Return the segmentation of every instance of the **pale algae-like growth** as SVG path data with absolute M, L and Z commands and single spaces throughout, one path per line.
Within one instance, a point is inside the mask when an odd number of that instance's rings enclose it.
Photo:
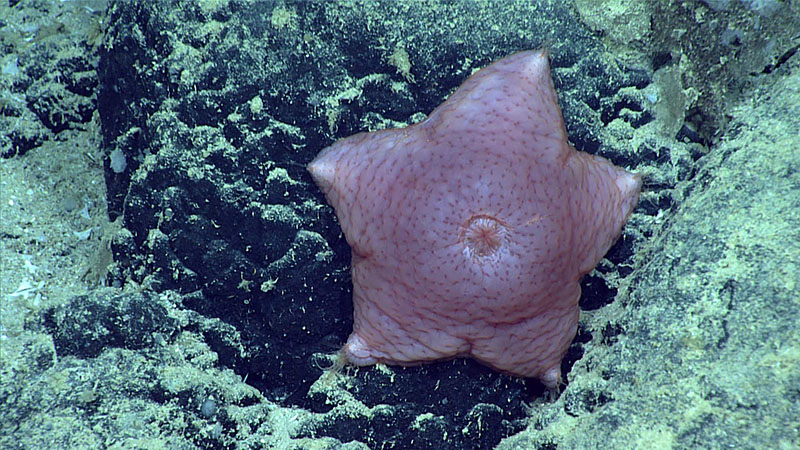
M 686 51 L 716 42 L 739 50 L 739 59 L 706 58 L 728 70 L 725 81 L 748 83 L 742 96 L 719 104 L 731 118 L 706 155 L 696 155 L 691 144 L 673 140 L 702 93 L 718 93 L 701 56 L 675 53 L 676 61 L 659 69 L 648 87 L 624 86 L 614 99 L 642 105 L 655 121 L 636 128 L 625 118 L 638 112 L 625 109 L 598 132 L 633 161 L 647 142 L 657 142 L 655 154 L 638 167 L 650 184 L 678 187 L 644 192 L 642 209 L 659 209 L 665 197 L 674 197 L 657 215 L 635 214 L 628 232 L 653 231 L 631 260 L 631 275 L 603 274 L 620 292 L 613 304 L 582 312 L 582 323 L 594 336 L 569 374 L 570 385 L 555 402 L 533 401 L 525 430 L 502 441 L 499 448 L 797 448 L 800 411 L 800 176 L 800 69 L 797 55 L 786 60 L 780 69 L 766 75 L 760 71 L 791 36 L 768 28 L 797 9 L 780 11 L 781 2 L 706 1 L 684 20 L 687 26 L 712 25 L 723 14 L 738 14 L 728 28 L 706 33 L 671 27 Z M 195 448 L 204 444 L 239 448 L 379 448 L 392 443 L 373 440 L 370 425 L 401 421 L 406 397 L 393 404 L 368 404 L 354 393 L 359 381 L 389 380 L 389 387 L 422 392 L 426 374 L 382 366 L 360 373 L 350 370 L 315 380 L 307 396 L 323 396 L 328 411 L 280 406 L 281 396 L 252 387 L 253 374 L 237 374 L 227 365 L 235 358 L 216 350 L 218 344 L 245 362 L 253 355 L 239 328 L 186 307 L 203 297 L 153 292 L 131 282 L 125 290 L 100 286 L 108 274 L 111 236 L 124 239 L 130 232 L 105 217 L 103 167 L 108 164 L 99 137 L 97 114 L 87 108 L 95 94 L 83 92 L 91 83 L 104 20 L 102 1 L 55 2 L 39 11 L 25 2 L 1 4 L 3 54 L 0 59 L 3 153 L 15 142 L 36 142 L 26 154 L 0 159 L 0 448 Z M 396 24 L 381 50 L 389 67 L 384 73 L 348 74 L 338 86 L 309 93 L 308 103 L 322 118 L 319 129 L 333 133 L 349 120 L 367 127 L 402 126 L 384 110 L 365 110 L 364 116 L 348 117 L 359 100 L 383 86 L 404 95 L 431 84 L 418 56 L 441 57 L 422 35 L 409 36 L 400 19 L 423 7 L 426 19 L 440 15 L 435 2 L 397 2 L 390 21 L 365 2 L 331 2 L 326 8 L 330 25 L 366 16 L 371 25 Z M 575 1 L 582 23 L 598 32 L 609 51 L 598 57 L 600 67 L 613 67 L 618 58 L 633 58 L 658 35 L 649 26 L 668 19 L 655 6 L 686 6 L 679 2 L 598 2 Z M 324 235 L 307 229 L 306 218 L 324 216 L 324 206 L 308 198 L 295 205 L 254 201 L 247 205 L 257 217 L 292 229 L 287 250 L 269 263 L 276 268 L 293 267 L 305 251 L 314 248 L 311 260 L 329 263 L 336 257 Z M 248 124 L 248 116 L 262 121 L 243 138 L 252 143 L 277 135 L 300 139 L 310 131 L 273 117 L 269 102 L 275 85 L 241 97 L 241 107 L 224 118 L 227 125 Z M 241 153 L 214 124 L 166 131 L 191 133 L 201 154 L 174 153 L 188 179 L 203 180 L 218 173 L 205 159 L 216 154 L 240 163 Z M 264 22 L 284 35 L 301 34 L 295 45 L 301 54 L 322 55 L 324 30 L 307 27 L 300 2 L 258 2 L 274 6 Z M 200 84 L 215 65 L 206 52 L 174 38 L 170 77 L 184 84 Z M 455 440 L 445 432 L 452 419 L 443 404 L 409 419 L 411 432 Z M 198 29 L 211 41 L 233 27 L 221 19 L 235 1 L 200 1 L 197 11 L 209 20 Z M 248 40 L 241 46 L 256 55 L 240 72 L 280 74 L 291 60 L 261 56 L 262 40 Z M 262 165 L 265 182 L 284 187 L 276 196 L 292 195 L 304 182 L 271 160 Z M 277 276 L 256 284 L 244 275 L 233 290 L 281 295 L 293 280 Z M 458 433 L 481 437 L 482 412 L 499 407 L 483 403 L 457 413 L 475 418 Z M 218 194 L 225 199 L 252 193 L 253 188 L 236 180 L 219 185 Z M 566 89 L 561 99 L 569 121 L 584 101 L 582 96 Z M 445 8 L 450 34 L 475 29 L 457 21 L 471 16 Z M 463 76 L 477 68 L 471 51 L 449 69 Z M 144 178 L 161 161 L 154 155 L 144 159 L 133 180 Z M 325 435 L 333 422 L 357 436 L 350 441 Z M 500 14 L 487 2 L 481 3 L 482 23 Z M 541 36 L 523 29 L 510 33 L 529 43 Z M 34 74 L 39 76 L 28 92 L 14 91 Z M 33 111 L 57 131 L 62 124 L 77 124 L 55 136 Z M 265 327 L 273 318 L 255 314 L 246 318 Z M 562 81 L 580 66 L 556 67 Z M 160 118 L 173 125 L 175 112 L 167 107 Z M 447 390 L 447 375 L 435 381 L 438 392 Z M 508 2 L 502 6 L 524 9 L 529 2 Z M 155 243 L 165 238 L 158 228 L 149 237 Z M 547 18 L 539 13 L 524 16 L 535 23 Z M 141 137 L 135 126 L 121 140 Z M 310 362 L 322 366 L 332 363 L 323 356 Z M 476 396 L 458 386 L 453 395 Z M 495 48 L 507 44 L 489 40 L 482 45 Z M 138 162 L 129 156 L 124 175 Z M 423 117 L 415 105 L 410 122 Z M 144 65 L 136 75 L 155 75 Z M 145 23 L 133 26 L 140 40 Z M 491 35 L 507 31 L 500 22 Z M 464 40 L 450 43 L 460 53 Z M 319 279 L 338 276 L 321 270 Z M 365 5 L 364 12 L 343 12 Z

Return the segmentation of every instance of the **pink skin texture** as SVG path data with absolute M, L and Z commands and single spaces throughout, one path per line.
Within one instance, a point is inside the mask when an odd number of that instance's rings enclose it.
M 577 151 L 569 143 L 550 73 L 547 51 L 516 52 L 473 74 L 425 120 L 409 127 L 356 134 L 328 146 L 307 167 L 335 211 L 352 251 L 354 328 L 342 351 L 348 362 L 361 367 L 378 363 L 408 365 L 458 357 L 471 357 L 497 370 L 514 376 L 539 378 L 550 390 L 560 385 L 560 363 L 576 332 L 579 314 L 580 280 L 598 263 L 618 237 L 639 197 L 641 178 L 599 157 Z

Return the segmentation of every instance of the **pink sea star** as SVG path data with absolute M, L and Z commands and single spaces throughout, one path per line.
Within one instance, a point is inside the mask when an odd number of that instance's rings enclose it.
M 525 51 L 508 56 L 474 74 L 424 121 L 406 128 L 363 133 L 343 139 L 322 151 L 307 167 L 335 210 L 351 249 L 355 313 L 353 330 L 342 352 L 355 365 L 410 364 L 468 355 L 498 370 L 517 376 L 539 378 L 550 389 L 560 384 L 560 362 L 576 332 L 581 277 L 593 269 L 619 235 L 638 198 L 641 178 L 599 157 L 576 151 L 568 142 L 545 51 Z

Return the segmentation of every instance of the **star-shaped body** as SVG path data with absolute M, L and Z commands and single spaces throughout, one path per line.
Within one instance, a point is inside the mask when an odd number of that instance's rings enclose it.
M 502 372 L 523 377 L 536 377 L 552 389 L 560 383 L 560 363 L 577 329 L 581 278 L 594 268 L 619 235 L 639 196 L 640 178 L 599 157 L 576 151 L 569 143 L 550 74 L 548 57 L 545 51 L 525 51 L 508 56 L 475 73 L 424 121 L 406 128 L 363 133 L 343 139 L 322 151 L 307 167 L 335 210 L 352 251 L 354 329 L 343 349 L 346 359 L 357 366 L 382 363 L 407 365 L 469 355 Z

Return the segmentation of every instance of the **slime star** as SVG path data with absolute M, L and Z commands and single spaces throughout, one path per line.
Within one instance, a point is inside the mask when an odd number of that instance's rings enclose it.
M 347 361 L 360 367 L 377 363 L 408 365 L 457 357 L 471 357 L 499 371 L 516 376 L 538 378 L 551 390 L 560 384 L 560 363 L 577 330 L 581 278 L 594 268 L 618 237 L 638 199 L 641 178 L 600 157 L 577 151 L 568 142 L 545 50 L 515 53 L 473 74 L 423 122 L 408 127 L 357 134 L 328 146 L 307 167 L 336 213 L 352 252 L 354 327 L 342 351 Z

